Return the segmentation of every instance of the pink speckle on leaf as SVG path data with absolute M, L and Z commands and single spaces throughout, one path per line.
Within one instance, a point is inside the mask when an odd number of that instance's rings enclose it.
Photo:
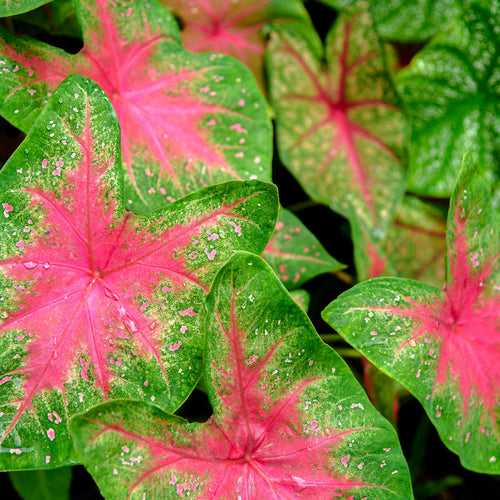
M 217 254 L 217 251 L 214 249 L 211 250 L 205 249 L 205 253 L 209 261 L 213 261 L 215 258 Z
M 171 343 L 168 347 L 169 351 L 171 352 L 175 352 L 179 350 L 182 344 L 180 341 L 176 341 L 178 342 Z
M 55 430 L 53 428 L 49 428 L 47 431 L 47 436 L 51 442 L 52 441 L 55 439 L 56 435 Z
M 180 311 L 180 315 L 186 317 L 184 316 L 194 317 L 197 315 L 196 311 L 192 308 L 194 307 L 190 307 Z

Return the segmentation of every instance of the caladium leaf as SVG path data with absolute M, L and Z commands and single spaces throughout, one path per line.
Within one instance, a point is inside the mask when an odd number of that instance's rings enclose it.
M 380 242 L 371 241 L 368 235 L 354 234 L 356 265 L 359 281 L 383 275 L 391 275 L 416 279 L 440 287 L 444 283 L 445 277 L 444 269 L 445 251 L 445 218 L 441 210 L 412 196 L 406 196 L 397 209 L 395 219 L 391 222 L 386 237 Z
M 464 152 L 475 155 L 476 161 L 492 167 L 497 164 L 499 147 L 498 132 L 500 128 L 500 81 L 498 77 L 499 57 L 497 48 L 500 43 L 498 32 L 500 24 L 500 1 L 483 2 L 469 1 L 453 24 L 416 55 L 411 64 L 398 75 L 398 86 L 410 118 L 412 130 L 409 152 L 409 188 L 414 192 L 425 195 L 439 197 L 448 197 L 454 187 Z
M 23 500 L 70 500 L 70 489 L 72 474 L 72 469 L 69 467 L 56 468 L 58 469 L 9 472 L 9 476 L 13 486 Z
M 302 289 L 297 289 L 299 290 L 294 290 L 290 292 L 290 295 L 294 301 L 300 308 L 306 312 L 308 310 L 310 302 L 310 295 L 307 291 Z
M 182 39 L 187 49 L 196 52 L 205 52 L 210 51 L 229 55 L 238 59 L 250 68 L 263 88 L 263 62 L 266 39 L 263 28 L 271 22 L 282 22 L 286 20 L 296 20 L 309 21 L 305 8 L 300 0 L 239 0 L 228 2 L 224 0 L 162 0 L 173 12 L 179 16 L 183 24 Z
M 305 282 L 321 273 L 338 271 L 346 266 L 333 259 L 315 237 L 294 214 L 287 210 L 281 209 L 274 234 L 263 252 L 265 259 L 269 262 L 284 284 L 291 289 L 299 287 Z
M 323 313 L 324 318 L 357 349 L 376 365 L 395 378 L 419 399 L 446 445 L 459 455 L 464 466 L 473 470 L 497 474 L 500 470 L 500 447 L 498 417 L 500 406 L 500 329 L 500 300 L 498 294 L 499 265 L 498 246 L 500 226 L 499 213 L 500 185 L 496 183 L 495 190 L 485 175 L 486 168 L 472 161 L 464 167 L 452 200 L 448 221 L 448 270 L 446 287 L 441 290 L 413 280 L 390 278 L 379 278 L 359 284 L 336 299 Z
M 416 0 L 412 1 L 404 0 L 368 0 L 373 18 L 380 35 L 386 39 L 405 42 L 415 41 L 424 41 L 443 28 L 443 24 L 459 13 L 459 0 Z M 338 9 L 352 8 L 363 0 L 320 0 L 324 3 Z
M 104 496 L 109 499 L 136 498 L 176 498 L 183 495 L 198 498 L 325 498 L 348 495 L 375 498 L 411 498 L 411 488 L 407 468 L 393 429 L 374 409 L 347 366 L 336 353 L 320 340 L 306 315 L 293 301 L 267 264 L 257 256 L 243 253 L 234 256 L 218 275 L 207 301 L 207 346 L 204 380 L 215 413 L 207 423 L 189 423 L 147 405 L 119 402 L 102 405 L 75 419 L 72 428 L 81 459 L 96 480 Z
M 193 54 L 181 49 L 175 18 L 153 0 L 77 0 L 75 4 L 83 32 L 84 46 L 80 53 L 73 55 L 36 41 L 0 33 L 0 103 L 0 112 L 17 127 L 27 131 L 49 95 L 68 74 L 77 73 L 95 80 L 104 90 L 112 102 L 119 120 L 122 134 L 122 158 L 127 170 L 127 196 L 130 200 L 128 206 L 138 210 L 153 210 L 178 197 L 210 184 L 233 179 L 270 179 L 271 130 L 265 102 L 247 68 L 230 58 L 212 54 Z
M 19 14 L 33 10 L 42 5 L 49 3 L 52 0 L 2 0 L 0 7 L 0 17 L 4 17 Z
M 283 161 L 313 199 L 326 204 L 350 219 L 352 223 L 360 223 L 380 239 L 404 189 L 403 175 L 399 155 L 403 134 L 402 116 L 395 103 L 395 94 L 385 70 L 386 64 L 384 54 L 367 12 L 360 10 L 352 14 L 340 14 L 327 38 L 326 51 L 327 68 L 323 68 L 319 59 L 314 56 L 306 39 L 291 27 L 284 27 L 275 32 L 269 47 L 268 67 L 271 83 L 271 95 L 276 114 L 279 152 Z
M 459 0 L 416 0 L 412 1 L 404 0 L 369 0 L 375 22 L 380 35 L 386 39 L 405 42 L 425 41 L 437 32 L 446 28 L 446 23 L 459 14 Z
M 119 129 L 109 100 L 95 83 L 74 75 L 59 87 L 26 139 L 0 172 L 1 199 L 0 228 L 0 395 L 2 403 L 0 430 L 4 454 L 0 452 L 0 466 L 10 469 L 57 466 L 70 461 L 70 440 L 67 426 L 70 416 L 109 397 L 146 399 L 172 412 L 182 403 L 198 380 L 204 341 L 200 328 L 201 306 L 216 271 L 236 249 L 262 252 L 274 227 L 278 203 L 274 186 L 256 181 L 235 181 L 205 189 L 167 206 L 150 217 L 136 215 L 126 211 L 122 190 L 122 171 L 119 161 Z

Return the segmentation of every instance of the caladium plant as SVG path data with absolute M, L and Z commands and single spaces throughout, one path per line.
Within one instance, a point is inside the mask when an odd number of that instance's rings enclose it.
M 300 287 L 305 282 L 321 273 L 338 271 L 346 267 L 331 257 L 315 237 L 291 211 L 281 209 L 273 236 L 267 245 L 263 253 L 264 258 L 269 262 L 284 284 L 291 289 Z
M 49 3 L 52 0 L 2 0 L 0 7 L 0 17 L 4 17 L 19 14 L 33 10 L 42 5 Z
M 423 202 L 414 196 L 407 195 L 403 199 L 396 212 L 395 218 L 390 225 L 385 238 L 378 242 L 373 241 L 366 233 L 353 231 L 353 239 L 355 243 L 355 256 L 358 281 L 383 275 L 392 275 L 416 279 L 439 287 L 444 283 L 445 237 L 445 231 L 446 221 L 442 211 L 431 204 Z
M 81 52 L 73 55 L 41 42 L 0 32 L 0 112 L 14 125 L 26 132 L 58 84 L 70 74 L 77 73 L 95 80 L 104 90 L 113 104 L 120 123 L 122 140 L 122 159 L 128 173 L 126 179 L 128 206 L 138 210 L 151 211 L 198 188 L 226 180 L 257 178 L 270 181 L 271 130 L 265 102 L 247 68 L 231 58 L 213 54 L 193 54 L 181 48 L 177 23 L 168 10 L 152 0 L 75 0 L 76 12 L 83 30 L 84 46 Z
M 387 61 L 368 14 L 365 10 L 358 10 L 353 13 L 340 14 L 328 35 L 325 52 L 327 67 L 323 67 L 320 54 L 316 53 L 301 32 L 290 27 L 282 27 L 273 34 L 268 53 L 268 70 L 270 75 L 271 95 L 276 114 L 279 153 L 283 161 L 313 199 L 328 205 L 351 220 L 352 224 L 361 224 L 374 237 L 380 240 L 404 189 L 403 172 L 399 157 L 403 135 L 403 122 L 401 113 L 395 104 L 396 97 L 386 70 Z
M 499 57 L 497 48 L 500 42 L 498 31 L 500 24 L 500 2 L 496 0 L 482 2 L 478 0 L 467 0 L 461 13 L 449 27 L 416 55 L 409 67 L 402 71 L 398 77 L 398 86 L 411 122 L 411 140 L 409 146 L 409 188 L 415 193 L 438 197 L 448 197 L 453 189 L 464 153 L 473 154 L 478 161 L 491 167 L 488 175 L 492 176 L 497 160 L 499 147 L 498 132 L 500 128 L 500 80 L 498 76 Z
M 112 402 L 96 407 L 73 421 L 72 428 L 80 458 L 96 480 L 107 499 L 138 498 L 176 498 L 180 496 L 199 498 L 329 498 L 334 497 L 396 499 L 412 497 L 408 471 L 392 427 L 374 409 L 346 365 L 337 354 L 320 340 L 307 317 L 294 302 L 263 260 L 246 252 L 234 256 L 218 275 L 208 298 L 206 322 L 207 350 L 203 377 L 215 413 L 206 423 L 190 423 L 143 403 Z
M 71 460 L 68 420 L 74 414 L 110 397 L 149 400 L 171 412 L 179 407 L 198 380 L 204 340 L 200 327 L 203 300 L 216 271 L 236 249 L 262 252 L 274 228 L 278 203 L 274 186 L 256 181 L 235 181 L 202 190 L 156 212 L 153 216 L 138 216 L 126 210 L 119 144 L 119 129 L 112 106 L 102 90 L 89 80 L 73 75 L 55 93 L 23 143 L 0 172 L 0 391 L 2 403 L 0 467 L 11 469 L 58 466 Z
M 309 22 L 305 8 L 300 0 L 168 0 L 161 1 L 179 16 L 183 24 L 182 39 L 187 49 L 196 52 L 203 52 L 210 51 L 229 55 L 238 59 L 251 69 L 263 88 L 263 64 L 266 41 L 264 29 L 270 22 L 296 21 Z
M 379 278 L 361 283 L 343 294 L 327 307 L 323 314 L 324 319 L 377 366 L 398 380 L 419 399 L 446 445 L 459 455 L 464 466 L 477 471 L 497 474 L 500 470 L 500 448 L 498 418 L 500 406 L 500 370 L 498 361 L 500 353 L 500 299 L 498 294 L 499 264 L 498 248 L 500 221 L 499 213 L 500 185 L 489 183 L 486 174 L 487 167 L 471 161 L 464 166 L 452 199 L 448 220 L 447 247 L 447 281 L 443 291 L 417 281 L 395 278 Z

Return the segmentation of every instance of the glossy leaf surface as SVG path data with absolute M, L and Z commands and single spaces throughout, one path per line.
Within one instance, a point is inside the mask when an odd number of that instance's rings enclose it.
M 264 32 L 264 27 L 271 22 L 282 22 L 286 20 L 307 20 L 307 14 L 300 0 L 162 0 L 173 12 L 179 16 L 183 24 L 182 39 L 187 49 L 196 52 L 209 52 L 222 53 L 237 58 L 252 70 L 258 81 L 264 86 L 263 77 L 263 63 L 266 40 Z
M 0 17 L 12 16 L 18 14 L 30 11 L 42 5 L 49 3 L 52 0 L 2 0 L 0 7 Z
M 200 326 L 201 308 L 214 274 L 235 249 L 262 251 L 273 229 L 277 210 L 277 197 L 274 186 L 256 181 L 232 182 L 201 190 L 145 218 L 126 211 L 122 188 L 123 173 L 119 161 L 119 129 L 109 100 L 96 84 L 75 75 L 61 85 L 23 143 L 1 171 L 0 254 L 0 395 L 2 403 L 0 422 L 2 449 L 0 464 L 9 469 L 57 466 L 70 460 L 70 443 L 67 425 L 70 416 L 109 397 L 149 400 L 170 411 L 175 410 L 197 383 L 204 341 Z
M 387 236 L 380 242 L 374 242 L 365 234 L 353 234 L 355 245 L 356 267 L 359 281 L 383 275 L 387 276 L 391 275 L 416 279 L 441 288 L 445 280 L 445 235 L 446 223 L 443 211 L 412 196 L 406 196 L 397 209 L 395 218 L 391 223 L 387 232 Z
M 267 245 L 262 256 L 269 262 L 284 284 L 290 289 L 297 288 L 310 279 L 322 273 L 338 271 L 346 266 L 333 259 L 315 237 L 292 212 L 285 209 L 281 209 L 273 236 Z
M 107 498 L 176 498 L 181 495 L 199 498 L 330 498 L 334 496 L 370 497 L 374 499 L 411 498 L 409 475 L 393 429 L 373 408 L 352 374 L 338 355 L 320 340 L 304 312 L 296 305 L 268 266 L 257 256 L 240 254 L 233 257 L 218 275 L 208 299 L 207 336 L 207 354 L 204 379 L 215 414 L 208 422 L 196 425 L 162 413 L 149 405 L 120 402 L 103 405 L 76 419 L 72 428 L 84 462 Z M 103 462 L 103 453 L 109 458 Z
M 360 283 L 331 303 L 323 313 L 324 318 L 357 349 L 376 365 L 407 387 L 421 402 L 446 445 L 459 455 L 464 466 L 480 472 L 495 473 L 500 472 L 500 449 L 498 417 L 500 408 L 500 334 L 499 323 L 500 299 L 498 291 L 499 267 L 498 243 L 500 239 L 499 200 L 500 185 L 493 186 L 486 178 L 485 169 L 472 161 L 464 168 L 452 200 L 448 221 L 447 249 L 448 255 L 448 275 L 444 291 L 416 281 L 393 278 L 380 278 Z
M 10 480 L 17 492 L 23 500 L 70 500 L 70 489 L 72 474 L 72 470 L 69 466 L 56 469 L 48 470 L 18 471 L 9 473 Z
M 398 86 L 410 117 L 412 130 L 409 152 L 409 188 L 416 193 L 438 197 L 448 197 L 453 190 L 464 153 L 473 154 L 476 161 L 490 166 L 490 179 L 494 166 L 498 167 L 500 116 L 499 34 L 500 18 L 500 4 L 498 0 L 483 2 L 478 1 L 465 1 L 466 6 L 452 25 L 418 53 L 408 68 L 402 71 L 398 78 Z
M 314 200 L 324 203 L 346 216 L 353 223 L 359 223 L 380 239 L 404 189 L 403 175 L 399 154 L 403 133 L 402 115 L 395 105 L 395 95 L 385 70 L 386 64 L 383 52 L 367 13 L 361 10 L 352 14 L 341 14 L 328 35 L 325 52 L 328 66 L 324 68 L 305 38 L 292 28 L 284 27 L 275 33 L 270 44 L 268 70 L 270 74 L 272 99 L 276 112 L 279 153 L 284 163 Z
M 84 46 L 80 53 L 73 55 L 37 41 L 0 33 L 0 112 L 16 126 L 27 132 L 50 94 L 67 75 L 77 73 L 95 80 L 104 90 L 112 102 L 119 120 L 122 134 L 122 159 L 128 173 L 127 186 L 128 207 L 149 212 L 185 194 L 214 183 L 235 179 L 270 179 L 271 131 L 265 103 L 250 72 L 240 63 L 224 56 L 189 53 L 181 48 L 176 22 L 167 9 L 150 0 L 80 0 L 75 3 L 83 32 Z

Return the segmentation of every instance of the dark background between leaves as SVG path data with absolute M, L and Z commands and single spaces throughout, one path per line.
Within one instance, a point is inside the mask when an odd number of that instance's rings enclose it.
M 411 471 L 415 496 L 419 500 L 428 499 L 451 500 L 475 500 L 500 498 L 500 477 L 477 474 L 462 468 L 457 457 L 442 444 L 434 428 L 416 400 L 408 396 L 401 401 L 397 428 L 400 440 Z M 279 187 L 282 206 L 291 209 L 317 237 L 331 255 L 348 266 L 347 273 L 354 276 L 352 249 L 349 224 L 346 219 L 326 207 L 312 203 L 297 182 L 278 159 L 275 146 L 275 155 L 273 163 L 273 180 Z M 308 313 L 319 333 L 328 332 L 329 328 L 321 319 L 320 314 L 323 308 L 349 286 L 333 275 L 326 274 L 309 281 L 304 287 L 312 297 Z M 54 37 L 48 33 L 34 32 L 14 18 L 3 20 L 9 30 L 14 29 L 17 34 L 28 34 L 72 53 L 78 52 L 82 43 L 78 38 Z M 82 466 L 74 466 L 71 487 L 71 500 L 94 500 L 102 498 L 93 480 Z M 180 415 L 191 420 L 200 421 L 206 420 L 211 414 L 210 404 L 203 392 L 195 391 L 179 411 Z M 0 168 L 25 136 L 0 118 Z M 308 1 L 306 7 L 319 34 L 324 39 L 335 18 L 335 11 L 319 3 Z M 0 473 L 1 499 L 16 500 L 20 498 L 12 487 L 7 473 Z M 420 49 L 419 45 L 401 45 L 396 45 L 402 66 L 408 63 L 413 55 Z M 357 376 L 361 377 L 361 366 L 358 360 L 349 359 L 349 364 Z M 442 204 L 442 200 L 432 200 Z

